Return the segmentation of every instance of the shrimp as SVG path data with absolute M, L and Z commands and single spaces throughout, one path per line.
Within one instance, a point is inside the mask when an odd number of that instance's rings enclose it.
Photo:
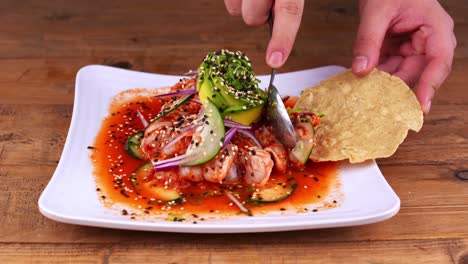
M 164 159 L 183 154 L 189 145 L 192 134 L 190 130 L 186 131 L 182 131 L 184 128 L 192 125 L 191 123 L 196 119 L 196 115 L 188 115 L 183 110 L 176 110 L 173 112 L 150 124 L 145 130 L 144 136 L 141 143 L 140 148 L 144 154 L 146 159 Z
M 166 133 L 167 128 L 171 125 L 171 122 L 153 122 L 146 128 L 143 139 L 142 139 L 140 147 L 145 156 L 145 159 L 151 159 L 160 158 L 160 148 L 164 140 L 159 140 L 163 137 L 168 137 L 170 133 Z
M 284 145 L 278 144 L 273 144 L 270 146 L 263 149 L 272 155 L 274 161 L 275 169 L 280 172 L 285 172 L 287 169 L 288 163 L 288 159 L 286 151 L 283 146 Z
M 225 149 L 220 151 L 215 158 L 210 161 L 202 166 L 203 174 L 204 179 L 211 182 L 223 183 L 223 181 L 228 175 L 233 165 L 235 160 L 237 160 L 238 147 L 232 144 L 228 144 Z
M 189 167 L 185 166 L 183 166 L 179 168 L 179 175 L 180 179 L 189 180 L 189 181 L 198 182 L 202 181 L 204 178 L 203 179 L 203 174 L 201 166 L 193 166 Z
M 233 163 L 228 173 L 224 179 L 223 182 L 223 184 L 236 184 L 240 183 L 242 179 L 240 174 L 239 171 L 238 173 L 239 169 L 236 163 Z
M 252 140 L 245 136 L 241 134 L 236 134 L 233 138 L 231 142 L 238 146 L 239 150 L 238 158 L 236 162 L 237 166 L 237 175 L 236 179 L 239 181 L 243 178 L 245 182 L 249 184 L 260 185 L 264 185 L 268 180 L 272 171 L 274 164 L 272 160 L 269 152 L 256 146 Z
M 222 183 L 228 183 L 230 184 L 238 182 L 237 171 L 237 167 L 234 162 L 237 158 L 237 145 L 229 144 L 226 149 L 222 151 L 213 159 L 209 162 L 205 164 L 197 166 L 181 166 L 178 171 L 179 175 L 179 180 L 188 180 L 194 182 L 200 182 L 206 180 L 211 182 Z
M 240 174 L 244 177 L 244 181 L 248 184 L 261 186 L 265 184 L 268 180 L 272 171 L 274 165 L 270 155 L 268 152 L 262 149 L 255 146 L 244 148 L 239 152 L 239 157 L 238 161 L 240 166 Z
M 281 172 L 285 172 L 288 166 L 288 157 L 287 152 L 283 145 L 278 141 L 272 132 L 270 127 L 262 126 L 254 132 L 256 137 L 264 147 L 264 150 L 270 153 L 273 158 L 274 162 L 274 166 L 277 171 Z

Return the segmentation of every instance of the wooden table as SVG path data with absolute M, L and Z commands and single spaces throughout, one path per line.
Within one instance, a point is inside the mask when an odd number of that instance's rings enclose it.
M 378 162 L 384 175 L 401 199 L 401 210 L 395 217 L 380 223 L 355 227 L 319 230 L 259 234 L 209 235 L 157 233 L 114 230 L 61 224 L 43 217 L 37 209 L 37 199 L 56 168 L 65 141 L 72 112 L 75 74 L 80 67 L 90 64 L 102 64 L 150 72 L 180 74 L 196 67 L 207 51 L 225 48 L 243 50 L 253 60 L 257 73 L 265 75 L 269 71 L 264 62 L 264 52 L 268 35 L 266 28 L 248 28 L 237 18 L 228 17 L 221 0 L 215 1 L 96 0 L 68 1 L 1 0 L 0 5 L 0 178 L 0 263 L 42 262 L 47 263 L 77 262 L 102 263 L 114 262 L 143 263 L 152 261 L 159 263 L 241 262 L 250 263 L 307 263 L 314 262 L 331 263 L 468 263 L 468 181 L 457 180 L 455 173 L 468 169 L 468 2 L 454 0 L 442 2 L 455 19 L 458 45 L 452 74 L 439 94 L 420 134 L 412 133 L 394 156 Z M 307 1 L 301 32 L 288 63 L 281 71 L 285 72 L 333 64 L 349 66 L 355 32 L 358 20 L 356 3 L 345 0 L 330 1 Z

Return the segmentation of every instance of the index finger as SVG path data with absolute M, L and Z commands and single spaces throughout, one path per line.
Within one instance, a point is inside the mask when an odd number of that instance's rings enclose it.
M 275 16 L 272 36 L 268 46 L 266 58 L 267 64 L 273 68 L 279 68 L 285 63 L 292 49 L 301 22 L 304 5 L 304 0 L 277 0 L 274 5 L 274 14 Z

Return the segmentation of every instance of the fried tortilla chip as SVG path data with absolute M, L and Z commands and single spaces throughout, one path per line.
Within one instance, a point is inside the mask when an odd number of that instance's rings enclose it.
M 417 132 L 421 129 L 423 122 L 423 114 L 420 106 L 414 94 L 406 84 L 399 78 L 376 69 L 363 78 L 357 77 L 349 70 L 323 81 L 316 86 L 305 90 L 296 104 L 296 108 L 317 112 L 324 114 L 321 124 L 317 130 L 316 139 L 317 144 L 310 159 L 318 161 L 335 161 L 348 159 L 352 163 L 362 162 L 366 160 L 387 157 L 391 156 L 406 137 L 409 129 Z

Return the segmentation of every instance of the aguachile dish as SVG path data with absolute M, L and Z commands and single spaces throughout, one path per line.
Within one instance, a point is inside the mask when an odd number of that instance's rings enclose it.
M 170 88 L 150 90 L 137 89 L 126 91 L 115 99 L 110 108 L 110 113 L 104 120 L 94 143 L 90 148 L 99 195 L 104 203 L 110 205 L 120 204 L 123 214 L 133 218 L 139 215 L 163 215 L 167 220 L 196 222 L 212 216 L 247 215 L 251 216 L 267 212 L 292 210 L 312 213 L 318 210 L 308 208 L 308 204 L 323 202 L 330 190 L 337 186 L 337 164 L 332 162 L 313 163 L 309 159 L 315 144 L 314 133 L 320 122 L 320 116 L 315 113 L 294 108 L 295 98 L 289 98 L 286 102 L 298 139 L 296 146 L 292 149 L 286 149 L 275 137 L 271 128 L 262 123 L 262 112 L 267 98 L 265 92 L 258 87 L 259 81 L 255 77 L 249 59 L 241 53 L 222 50 L 208 53 L 196 72 L 191 73 Z M 338 206 L 338 201 L 330 200 L 325 207 Z
M 315 212 L 319 209 L 338 206 L 342 197 L 339 193 L 336 161 L 348 160 L 352 163 L 391 156 L 406 137 L 408 130 L 420 131 L 423 123 L 422 111 L 414 94 L 402 80 L 376 69 L 364 77 L 356 77 L 349 70 L 336 75 L 303 92 L 300 98 L 289 98 L 284 101 L 297 136 L 297 143 L 291 150 L 282 145 L 271 130 L 263 121 L 263 111 L 267 98 L 253 72 L 249 59 L 241 53 L 222 50 L 208 53 L 197 70 L 170 87 L 152 90 L 134 89 L 117 95 L 111 105 L 109 115 L 104 119 L 94 144 L 90 148 L 99 195 L 106 206 L 120 206 L 122 214 L 130 217 L 162 215 L 166 220 L 196 223 L 205 219 L 236 215 L 254 215 L 274 211 Z

